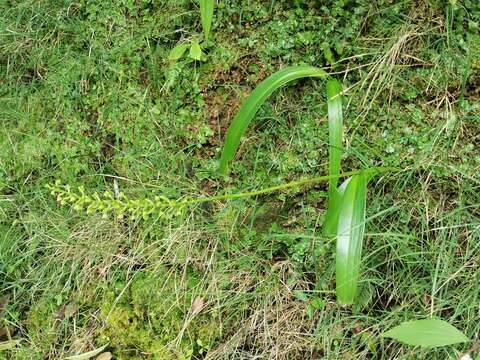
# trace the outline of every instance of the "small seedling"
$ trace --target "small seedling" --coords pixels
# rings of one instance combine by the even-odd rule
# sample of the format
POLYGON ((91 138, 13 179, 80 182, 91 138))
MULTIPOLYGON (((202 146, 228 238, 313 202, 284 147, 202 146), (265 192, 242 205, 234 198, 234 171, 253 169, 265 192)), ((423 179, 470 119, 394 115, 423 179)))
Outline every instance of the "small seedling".
MULTIPOLYGON (((186 42, 182 41, 177 44, 170 52, 169 57, 169 61, 174 62, 180 60, 186 52, 187 49, 190 49, 188 55, 192 59, 198 61, 202 59, 203 52, 202 51, 202 43, 200 43, 199 38, 195 37, 191 42, 186 42)), ((214 0, 199 0, 200 14, 203 30, 204 41, 208 41, 210 33, 214 10, 214 0)))

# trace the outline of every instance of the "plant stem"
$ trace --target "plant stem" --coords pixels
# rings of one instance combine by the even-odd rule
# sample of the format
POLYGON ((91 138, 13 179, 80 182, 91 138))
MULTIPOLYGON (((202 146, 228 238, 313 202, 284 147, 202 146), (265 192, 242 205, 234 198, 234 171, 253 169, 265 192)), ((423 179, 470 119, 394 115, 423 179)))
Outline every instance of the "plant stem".
POLYGON ((314 184, 324 182, 332 179, 355 175, 361 172, 370 172, 372 176, 379 173, 390 172, 397 172, 401 169, 392 167, 377 167, 365 170, 359 170, 347 172, 336 175, 329 175, 321 176, 298 180, 279 185, 274 186, 253 191, 230 194, 217 195, 206 197, 201 197, 193 199, 189 199, 179 202, 179 204, 184 205, 224 200, 234 199, 257 196, 296 187, 314 184))

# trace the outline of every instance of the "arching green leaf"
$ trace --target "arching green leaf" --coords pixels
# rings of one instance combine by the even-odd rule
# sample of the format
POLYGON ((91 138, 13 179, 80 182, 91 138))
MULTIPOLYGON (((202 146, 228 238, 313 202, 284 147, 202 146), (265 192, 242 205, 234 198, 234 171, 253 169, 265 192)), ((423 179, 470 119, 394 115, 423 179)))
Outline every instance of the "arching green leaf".
POLYGON ((260 83, 245 101, 237 113, 228 129, 220 161, 220 171, 223 175, 227 173, 229 163, 234 157, 240 143, 241 138, 249 124, 260 107, 265 101, 274 91, 287 83, 300 78, 313 77, 325 78, 328 74, 319 68, 307 66, 301 66, 297 67, 290 67, 277 72, 260 83))

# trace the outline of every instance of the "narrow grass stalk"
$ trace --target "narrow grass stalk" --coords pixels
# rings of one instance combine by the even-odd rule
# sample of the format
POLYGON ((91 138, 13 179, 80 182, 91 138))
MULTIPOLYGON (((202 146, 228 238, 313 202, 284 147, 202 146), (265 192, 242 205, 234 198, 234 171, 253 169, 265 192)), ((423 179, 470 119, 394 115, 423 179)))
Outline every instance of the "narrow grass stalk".
MULTIPOLYGON (((357 170, 334 175, 328 175, 309 178, 294 181, 282 184, 253 191, 219 195, 208 197, 203 197, 185 200, 183 203, 188 204, 208 202, 226 200, 258 196, 276 192, 293 188, 299 188, 305 186, 312 185, 343 177, 359 175, 364 173, 364 170, 357 170)), ((378 174, 384 172, 398 171, 398 168, 386 167, 375 167, 368 170, 372 173, 378 174)))

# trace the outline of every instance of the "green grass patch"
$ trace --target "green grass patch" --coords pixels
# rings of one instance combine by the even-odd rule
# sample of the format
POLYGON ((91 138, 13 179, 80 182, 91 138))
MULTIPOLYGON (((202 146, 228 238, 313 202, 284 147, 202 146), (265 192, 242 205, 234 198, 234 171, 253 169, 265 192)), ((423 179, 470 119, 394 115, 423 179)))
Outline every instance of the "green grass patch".
POLYGON ((480 331, 478 322, 480 242, 479 181, 480 160, 479 35, 480 16, 477 1, 323 1, 217 1, 208 40, 197 1, 58 1, 0 1, 0 359, 61 359, 105 347, 117 359, 220 359, 277 358, 366 359, 457 358, 471 349, 480 331), (328 181, 283 185, 329 173, 328 106, 324 80, 299 79, 274 93, 262 104, 240 142, 233 171, 227 179, 216 174, 227 130, 244 99, 269 75, 290 66, 313 66, 323 69, 343 83, 343 139, 342 170, 387 167, 402 168, 401 172, 383 173, 370 181, 366 202, 366 225, 357 296, 352 308, 337 304, 335 294, 335 242, 323 233, 328 203, 328 181), (115 201, 121 192, 129 199, 201 199, 246 192, 252 195, 195 203, 168 219, 153 211, 148 218, 89 214, 59 204, 46 187, 58 179, 75 191, 82 185, 88 195, 110 193, 115 201), (466 335, 472 342, 432 350, 408 347, 380 335, 405 321, 429 318, 443 319, 466 335), (184 56, 175 61, 168 60, 174 46, 198 40, 202 50, 200 61, 184 56))

